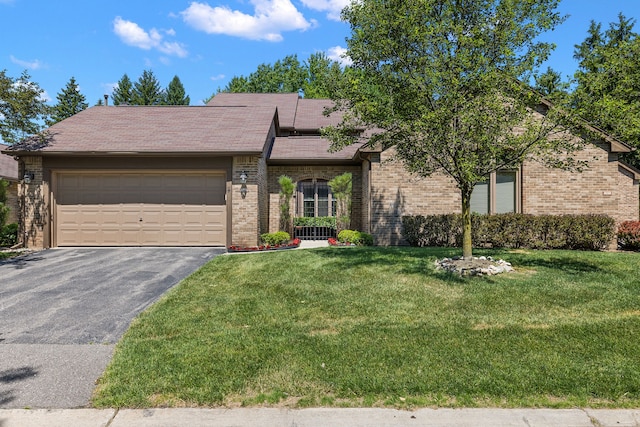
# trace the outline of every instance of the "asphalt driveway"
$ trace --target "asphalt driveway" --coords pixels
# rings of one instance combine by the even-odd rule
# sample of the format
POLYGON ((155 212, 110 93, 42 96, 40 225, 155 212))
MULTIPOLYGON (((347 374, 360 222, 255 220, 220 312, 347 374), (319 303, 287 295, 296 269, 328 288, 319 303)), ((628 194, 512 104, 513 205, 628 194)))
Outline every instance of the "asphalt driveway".
POLYGON ((154 302, 166 291, 208 261, 225 251, 217 248, 66 248, 48 250, 6 261, 0 261, 0 408, 71 408, 87 406, 96 379, 100 376, 111 357, 115 344, 126 330, 133 318, 154 302))

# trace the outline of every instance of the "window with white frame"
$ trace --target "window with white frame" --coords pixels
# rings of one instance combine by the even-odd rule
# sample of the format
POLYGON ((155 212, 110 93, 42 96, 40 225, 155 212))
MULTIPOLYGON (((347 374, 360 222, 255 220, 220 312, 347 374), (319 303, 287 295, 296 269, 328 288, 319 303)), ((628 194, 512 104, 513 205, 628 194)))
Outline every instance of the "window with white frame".
POLYGON ((515 170, 501 170, 496 172, 491 173, 487 180, 476 184, 471 197, 471 211, 480 214, 489 214, 520 212, 519 198, 520 189, 519 182, 519 171, 515 170))
POLYGON ((312 179, 312 180, 299 181, 297 189, 297 212, 298 216, 309 217, 314 217, 335 216, 336 205, 327 180, 312 179))

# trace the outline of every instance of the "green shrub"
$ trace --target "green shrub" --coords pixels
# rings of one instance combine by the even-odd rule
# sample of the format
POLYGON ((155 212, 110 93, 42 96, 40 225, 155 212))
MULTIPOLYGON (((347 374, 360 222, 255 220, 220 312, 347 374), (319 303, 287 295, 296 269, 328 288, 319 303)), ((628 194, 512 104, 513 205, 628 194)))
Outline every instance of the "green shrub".
POLYGON ((295 217, 294 220, 294 226, 306 226, 325 227, 336 228, 336 217, 295 217))
POLYGON ((357 231, 353 230, 341 230, 338 235, 338 241, 342 243, 347 243, 359 246, 373 246, 373 238, 370 234, 357 231))
POLYGON ((291 240, 289 233, 283 231, 279 231, 274 233, 265 233, 260 236, 263 244, 271 246, 276 246, 287 243, 291 240))
POLYGON ((630 250, 640 250, 640 221, 627 221, 620 224, 617 235, 618 243, 621 249, 630 250))
POLYGON ((8 224, 1 229, 0 234, 0 247, 10 247, 16 245, 18 241, 18 223, 11 223, 13 224, 8 224))
MULTIPOLYGON (((550 249, 565 249, 598 250, 606 249, 615 237, 615 220, 605 215, 542 215, 538 216, 512 213, 491 215, 472 215, 472 239, 475 247, 550 249)), ((403 236, 411 246, 432 246, 439 247, 462 246, 462 220, 460 214, 446 214, 427 216, 406 216, 402 218, 403 228, 403 236)))

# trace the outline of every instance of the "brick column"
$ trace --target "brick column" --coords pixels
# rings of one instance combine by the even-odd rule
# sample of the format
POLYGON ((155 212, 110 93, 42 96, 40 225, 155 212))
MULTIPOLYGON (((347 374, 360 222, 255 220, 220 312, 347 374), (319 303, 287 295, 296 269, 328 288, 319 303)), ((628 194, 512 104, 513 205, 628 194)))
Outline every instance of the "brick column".
POLYGON ((231 204, 232 202, 232 219, 231 224, 232 228, 231 239, 231 244, 241 246, 256 246, 259 242, 260 227, 259 212, 260 208, 259 179, 261 178, 259 172, 259 162, 260 158, 257 156, 236 156, 233 160, 231 204), (247 182, 243 184, 240 177, 243 171, 247 176, 247 182), (246 195, 243 199, 241 191, 246 187, 246 195))
POLYGON ((20 169, 19 174, 21 180, 19 193, 20 201, 20 210, 19 214, 20 220, 20 232, 19 240, 23 241, 26 248, 39 249, 44 248, 44 227, 48 219, 45 200, 43 174, 42 157, 23 157, 20 169), (33 177, 28 185, 23 179, 25 173, 33 174, 33 177))

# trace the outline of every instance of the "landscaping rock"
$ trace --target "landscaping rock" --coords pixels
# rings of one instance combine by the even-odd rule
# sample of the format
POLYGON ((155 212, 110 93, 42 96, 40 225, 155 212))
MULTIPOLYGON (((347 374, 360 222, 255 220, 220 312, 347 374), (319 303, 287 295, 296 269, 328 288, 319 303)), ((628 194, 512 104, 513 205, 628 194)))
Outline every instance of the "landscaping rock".
POLYGON ((509 272, 513 272, 514 270, 511 264, 501 259, 496 261, 491 257, 482 257, 465 258, 461 257, 445 258, 441 260, 436 260, 436 269, 445 271, 463 276, 480 276, 485 275, 489 276, 509 272))

